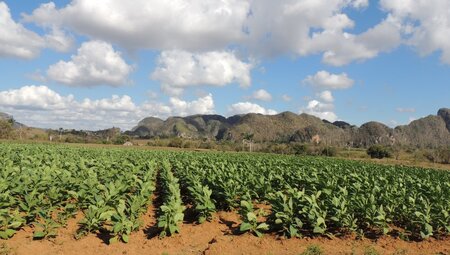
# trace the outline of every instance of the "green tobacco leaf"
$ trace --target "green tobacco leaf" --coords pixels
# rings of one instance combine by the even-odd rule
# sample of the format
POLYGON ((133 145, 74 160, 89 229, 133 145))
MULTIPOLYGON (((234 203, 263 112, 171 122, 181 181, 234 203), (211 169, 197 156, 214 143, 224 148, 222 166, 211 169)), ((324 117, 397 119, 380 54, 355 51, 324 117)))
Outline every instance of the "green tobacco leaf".
POLYGON ((118 237, 116 236, 117 237, 113 237, 109 239, 109 244, 113 244, 118 242, 118 237))
POLYGON ((241 207, 248 208, 253 208, 253 206, 248 202, 244 200, 242 200, 241 203, 241 207))
POLYGON ((120 232, 121 229, 122 231, 123 226, 120 222, 118 223, 116 223, 113 227, 113 232, 116 233, 120 232))
POLYGON ((35 233, 34 231, 33 238, 40 239, 45 237, 46 235, 46 233, 42 231, 36 231, 35 233))
POLYGON ((15 229, 16 229, 22 226, 23 223, 18 221, 13 221, 15 222, 10 223, 8 227, 15 229))
POLYGON ((122 236, 122 240, 126 243, 130 242, 129 241, 129 236, 125 234, 123 235, 122 236))
POLYGON ((167 223, 166 221, 162 221, 162 220, 158 222, 157 226, 160 228, 165 227, 167 223))
POLYGON ((326 230, 320 227, 316 226, 313 231, 314 233, 319 234, 323 234, 325 231, 326 230))
POLYGON ((269 229, 269 225, 265 223, 262 223, 258 225, 257 228, 259 230, 268 230, 269 229))
POLYGON ((3 231, 0 231, 0 238, 3 239, 8 239, 12 237, 16 232, 15 230, 11 229, 7 229, 3 231))
POLYGON ((254 231, 254 232, 258 237, 262 237, 263 235, 263 233, 257 230, 254 231))
POLYGON ((170 234, 174 234, 175 233, 178 231, 178 226, 174 225, 170 225, 169 228, 169 230, 170 234))
POLYGON ((248 212, 246 216, 247 216, 247 220, 251 222, 255 221, 257 220, 257 216, 252 212, 248 212))
POLYGON ((293 226, 289 226, 289 232, 291 236, 292 237, 293 237, 297 236, 298 230, 293 226))
POLYGON ((252 227, 253 226, 249 223, 243 222, 240 226, 240 231, 243 232, 250 230, 252 227))
POLYGON ((7 235, 5 231, 0 231, 0 239, 8 239, 11 237, 7 235))

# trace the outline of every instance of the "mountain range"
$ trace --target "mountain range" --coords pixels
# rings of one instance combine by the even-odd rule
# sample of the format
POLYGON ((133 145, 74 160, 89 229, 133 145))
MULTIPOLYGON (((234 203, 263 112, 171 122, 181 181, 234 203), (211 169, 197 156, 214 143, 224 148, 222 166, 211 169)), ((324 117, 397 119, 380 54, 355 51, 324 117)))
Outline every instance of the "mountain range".
MULTIPOLYGON (((196 139, 242 141, 242 139, 251 137, 254 142, 274 142, 278 143, 297 142, 304 143, 319 142, 323 144, 344 147, 367 147, 375 144, 408 146, 426 148, 446 147, 450 146, 450 108, 441 108, 436 115, 431 115, 412 121, 407 125, 403 125, 392 128, 382 123, 371 121, 360 126, 352 125, 343 121, 330 122, 305 113, 297 114, 290 112, 284 112, 274 115, 267 115, 252 113, 232 116, 228 118, 220 115, 195 115, 184 117, 170 117, 165 120, 154 117, 148 117, 143 119, 131 130, 123 133, 136 138, 163 138, 178 137, 196 139)), ((7 120, 14 119, 11 115, 0 112, 0 119, 7 120)), ((24 125, 14 121, 14 128, 24 127, 24 125)), ((111 128, 116 133, 120 131, 111 128)))
POLYGON ((142 120, 131 130, 124 133, 132 136, 141 138, 168 137, 180 137, 197 139, 226 140, 239 141, 250 135, 255 142, 297 142, 308 143, 314 141, 336 146, 366 147, 374 144, 395 145, 435 148, 434 147, 450 146, 450 108, 441 108, 436 115, 431 115, 413 121, 407 125, 403 125, 391 128, 382 123, 372 121, 364 124, 359 127, 343 121, 337 121, 332 123, 304 113, 300 114, 289 112, 284 112, 274 115, 265 115, 252 113, 232 116, 227 118, 219 115, 195 115, 184 117, 170 117, 165 120, 153 117, 149 117, 142 120))

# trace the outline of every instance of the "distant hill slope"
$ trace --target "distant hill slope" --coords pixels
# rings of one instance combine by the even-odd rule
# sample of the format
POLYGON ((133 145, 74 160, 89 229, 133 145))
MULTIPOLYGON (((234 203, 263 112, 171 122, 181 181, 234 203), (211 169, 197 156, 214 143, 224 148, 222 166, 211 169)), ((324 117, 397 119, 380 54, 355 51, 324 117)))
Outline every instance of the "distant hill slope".
POLYGON ((446 124, 447 129, 450 131, 450 109, 448 108, 441 108, 438 112, 438 116, 439 116, 443 119, 446 124))
POLYGON ((393 144, 410 145, 420 147, 427 147, 446 146, 450 145, 450 108, 441 108, 436 115, 431 115, 414 121, 409 124, 392 128, 377 122, 369 122, 358 127, 342 121, 332 123, 307 114, 297 114, 290 112, 284 112, 276 115, 248 114, 231 116, 227 118, 219 115, 196 115, 184 117, 171 117, 165 120, 153 117, 146 118, 139 122, 137 126, 125 133, 130 135, 143 138, 160 137, 168 137, 203 138, 217 140, 230 140, 241 141, 245 134, 253 134, 253 139, 257 142, 310 142, 314 139, 319 139, 324 143, 339 146, 366 147, 375 144, 393 144))
MULTIPOLYGON (((13 116, 10 115, 6 113, 0 112, 0 120, 5 120, 9 121, 13 119, 13 116)), ((14 121, 13 124, 13 128, 25 127, 25 125, 21 123, 14 121)))
POLYGON ((12 116, 8 114, 1 112, 0 113, 0 120, 8 120, 12 118, 12 116))

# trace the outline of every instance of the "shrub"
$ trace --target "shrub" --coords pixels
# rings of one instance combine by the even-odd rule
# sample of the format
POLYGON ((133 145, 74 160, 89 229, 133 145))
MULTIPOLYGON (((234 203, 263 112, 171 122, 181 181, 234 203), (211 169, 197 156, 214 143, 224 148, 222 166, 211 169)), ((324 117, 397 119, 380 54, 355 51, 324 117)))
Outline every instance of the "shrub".
POLYGON ((84 141, 83 139, 77 136, 73 135, 69 135, 65 136, 65 137, 63 141, 66 143, 83 143, 84 141))
POLYGON ((293 150, 292 149, 289 145, 283 144, 270 144, 265 150, 267 151, 265 152, 280 154, 293 154, 293 150))
POLYGON ((204 149, 214 149, 215 147, 213 143, 211 142, 202 142, 199 146, 199 148, 204 149))
POLYGON ((113 140, 113 143, 117 145, 121 145, 125 143, 126 142, 131 141, 131 137, 130 137, 126 135, 121 135, 117 137, 113 140))
POLYGON ((372 158, 376 158, 380 159, 388 157, 391 157, 391 152, 387 147, 380 145, 373 145, 367 149, 367 154, 372 158))
POLYGON ((185 141, 182 145, 183 148, 194 148, 196 147, 194 143, 191 141, 185 141))
POLYGON ((448 148, 443 148, 438 150, 438 155, 439 157, 438 162, 444 164, 450 164, 450 147, 448 148))
POLYGON ((307 155, 308 153, 309 148, 308 145, 304 144, 294 144, 292 147, 293 150, 295 155, 307 155))
POLYGON ((379 253, 372 247, 366 247, 366 249, 364 251, 364 255, 379 255, 379 253))
POLYGON ((182 148, 183 142, 183 140, 181 138, 177 137, 172 139, 171 139, 168 145, 170 147, 182 148))
POLYGON ((300 254, 303 255, 320 255, 324 254, 321 248, 319 247, 321 246, 315 245, 312 245, 308 246, 306 250, 302 253, 300 254))
POLYGON ((152 139, 147 142, 148 147, 149 146, 160 147, 168 147, 168 145, 169 141, 166 139, 162 139, 156 138, 158 139, 152 139))
POLYGON ((450 164, 450 148, 438 148, 440 149, 436 149, 425 151, 423 152, 423 156, 430 161, 434 163, 449 164, 450 164))
POLYGON ((12 134, 13 128, 11 121, 5 120, 0 120, 0 138, 4 139, 8 139, 11 138, 12 134))
POLYGON ((321 155, 324 156, 332 157, 336 156, 338 151, 336 147, 327 146, 323 148, 321 152, 321 155))

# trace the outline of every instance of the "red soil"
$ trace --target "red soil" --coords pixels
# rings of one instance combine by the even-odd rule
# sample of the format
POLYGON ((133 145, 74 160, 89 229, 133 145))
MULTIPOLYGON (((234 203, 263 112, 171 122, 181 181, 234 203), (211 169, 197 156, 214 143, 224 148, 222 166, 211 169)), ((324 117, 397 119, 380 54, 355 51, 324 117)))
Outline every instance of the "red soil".
POLYGON ((38 254, 62 254, 66 255, 103 254, 113 255, 118 254, 232 254, 300 254, 310 245, 318 245, 325 254, 363 254, 368 249, 374 249, 380 254, 450 254, 450 237, 443 240, 432 239, 420 242, 408 242, 390 237, 382 237, 375 241, 367 239, 357 240, 353 237, 329 239, 324 237, 297 239, 283 239, 271 234, 266 234, 262 239, 249 234, 237 235, 232 233, 239 225, 239 218, 237 214, 232 212, 220 212, 216 214, 211 222, 206 222, 200 225, 186 223, 181 226, 181 234, 163 239, 159 239, 154 228, 156 222, 153 209, 151 206, 143 219, 145 224, 141 231, 132 234, 128 244, 120 243, 109 245, 104 242, 107 238, 93 234, 87 236, 79 240, 75 240, 73 236, 77 229, 77 223, 83 215, 76 216, 78 218, 69 220, 67 227, 60 229, 58 236, 54 239, 37 241, 32 239, 32 228, 26 228, 18 232, 12 239, 0 241, 0 254, 15 254, 19 255, 38 254))

